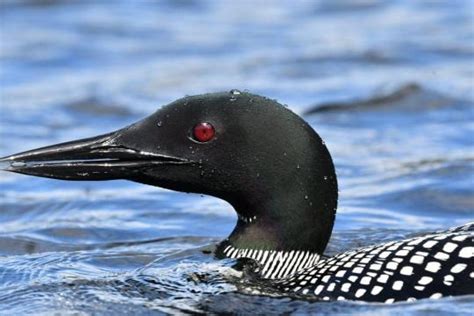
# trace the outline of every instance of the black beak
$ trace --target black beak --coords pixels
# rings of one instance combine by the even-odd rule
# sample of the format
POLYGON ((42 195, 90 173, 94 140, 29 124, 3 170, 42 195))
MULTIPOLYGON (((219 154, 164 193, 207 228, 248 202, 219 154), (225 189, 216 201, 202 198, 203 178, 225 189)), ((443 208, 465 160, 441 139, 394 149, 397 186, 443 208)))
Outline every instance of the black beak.
POLYGON ((130 179, 139 173, 163 164, 178 164, 189 163, 186 159, 179 158, 157 153, 146 152, 135 148, 130 148, 120 142, 123 129, 116 132, 99 136, 45 147, 16 154, 0 159, 0 168, 6 171, 42 177, 67 180, 99 180, 130 179))

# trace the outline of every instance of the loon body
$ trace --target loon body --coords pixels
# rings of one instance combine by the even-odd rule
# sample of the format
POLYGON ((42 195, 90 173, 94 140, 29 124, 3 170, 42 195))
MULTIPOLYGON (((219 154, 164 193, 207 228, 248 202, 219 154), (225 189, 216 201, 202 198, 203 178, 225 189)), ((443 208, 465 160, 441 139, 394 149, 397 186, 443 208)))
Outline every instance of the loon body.
POLYGON ((350 251, 327 259, 322 256, 331 235, 337 207, 338 192, 336 174, 330 154, 321 138, 304 120, 275 101, 259 96, 234 90, 227 93, 207 94, 183 98, 169 104, 148 117, 123 129, 107 134, 32 150, 2 158, 0 162, 9 164, 4 170, 30 175, 67 180, 104 180, 125 179, 179 191, 207 194, 226 200, 233 206, 238 215, 237 224, 229 237, 218 245, 215 252, 216 258, 249 258, 257 264, 255 271, 280 291, 327 300, 345 299, 384 302, 391 302, 452 295, 474 294, 474 223, 446 231, 350 251))

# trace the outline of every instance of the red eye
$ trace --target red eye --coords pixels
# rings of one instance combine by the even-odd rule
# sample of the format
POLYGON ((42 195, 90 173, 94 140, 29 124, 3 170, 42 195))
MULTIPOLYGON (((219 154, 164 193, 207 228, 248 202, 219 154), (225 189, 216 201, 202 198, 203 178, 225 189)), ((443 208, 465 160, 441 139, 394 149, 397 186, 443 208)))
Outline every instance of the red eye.
POLYGON ((193 130, 193 135, 194 139, 200 142, 207 142, 214 138, 215 134, 215 129, 210 123, 204 122, 196 125, 193 130))

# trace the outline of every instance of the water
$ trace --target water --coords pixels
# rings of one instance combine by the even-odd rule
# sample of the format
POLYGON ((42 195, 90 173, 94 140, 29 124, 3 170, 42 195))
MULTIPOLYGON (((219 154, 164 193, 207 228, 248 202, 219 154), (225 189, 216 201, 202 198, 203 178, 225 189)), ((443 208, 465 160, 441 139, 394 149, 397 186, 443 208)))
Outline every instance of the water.
MULTIPOLYGON (((326 254, 462 224, 473 219, 474 203, 473 94, 474 6, 472 1, 327 1, 323 2, 195 1, 128 2, 124 1, 6 1, 0 1, 0 156, 49 144, 108 132, 137 120, 180 96, 213 91, 247 90, 279 100, 304 117, 323 137, 335 160, 340 186, 340 203, 335 230, 326 254)), ((4 173, 0 173, 0 313, 11 314, 144 314, 188 312, 294 313, 395 314, 470 314, 474 308, 474 297, 447 298, 389 305, 354 302, 312 302, 294 298, 252 295, 242 289, 246 284, 231 268, 233 261, 216 261, 201 250, 228 236, 237 218, 229 204, 209 197, 182 194, 122 181, 102 182, 63 182, 4 173)))

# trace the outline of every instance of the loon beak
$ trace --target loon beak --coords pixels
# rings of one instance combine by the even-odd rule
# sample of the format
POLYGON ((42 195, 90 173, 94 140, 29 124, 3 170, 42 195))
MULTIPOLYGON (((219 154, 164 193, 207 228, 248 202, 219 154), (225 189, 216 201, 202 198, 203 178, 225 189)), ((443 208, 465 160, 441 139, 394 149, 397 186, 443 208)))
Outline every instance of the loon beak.
POLYGON ((121 141, 121 136, 129 130, 125 128, 116 132, 95 137, 78 140, 40 148, 0 158, 0 170, 8 171, 23 174, 56 179, 71 180, 101 180, 130 179, 142 171, 166 164, 179 164, 188 163, 186 159, 174 157, 164 154, 148 152, 128 146, 121 141))

